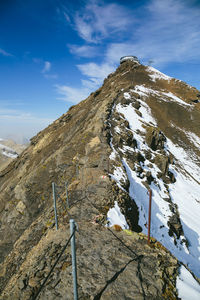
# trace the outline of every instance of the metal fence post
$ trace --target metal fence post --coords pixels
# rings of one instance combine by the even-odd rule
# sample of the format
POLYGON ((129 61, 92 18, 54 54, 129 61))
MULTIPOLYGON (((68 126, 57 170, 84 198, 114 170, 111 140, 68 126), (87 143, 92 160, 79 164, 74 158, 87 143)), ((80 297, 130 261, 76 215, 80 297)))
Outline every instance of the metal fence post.
POLYGON ((152 191, 150 188, 149 193, 149 208, 148 223, 148 245, 150 245, 150 234, 151 220, 151 211, 152 197, 152 191))
POLYGON ((56 230, 58 230, 58 222, 57 215, 56 200, 56 187, 54 182, 52 182, 52 186, 53 196, 54 206, 55 220, 56 230))
POLYGON ((71 241, 71 245, 72 263, 72 267, 73 281, 74 299, 74 300, 78 300, 78 296, 77 281, 77 273, 76 258, 76 254, 75 237, 75 233, 76 227, 75 223, 73 219, 70 219, 70 235, 74 234, 72 237, 71 241))
POLYGON ((66 196, 67 207, 69 208, 69 204, 68 193, 68 182, 65 182, 66 196))

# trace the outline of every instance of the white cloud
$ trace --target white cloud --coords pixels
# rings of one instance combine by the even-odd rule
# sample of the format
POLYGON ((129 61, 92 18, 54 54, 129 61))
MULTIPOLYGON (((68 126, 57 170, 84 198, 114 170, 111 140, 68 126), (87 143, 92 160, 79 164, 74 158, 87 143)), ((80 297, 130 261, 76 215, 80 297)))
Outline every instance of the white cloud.
POLYGON ((128 29, 128 26, 133 23, 133 17, 127 8, 118 4, 113 3, 109 4, 104 4, 98 1, 89 1, 89 3, 85 6, 83 10, 77 12, 74 18, 75 28, 81 38, 88 42, 97 43, 104 39, 108 37, 111 38, 111 34, 115 35, 120 34, 128 29))
POLYGON ((105 78, 110 73, 114 71, 114 67, 113 66, 106 63, 100 65, 93 63, 87 63, 89 64, 85 64, 79 65, 77 66, 83 75, 87 77, 87 79, 81 79, 82 87, 78 88, 73 87, 66 85, 56 85, 57 92, 63 96, 58 98, 58 99, 63 100, 67 102, 71 102, 76 104, 82 100, 88 97, 90 93, 95 91, 102 83, 105 78))
POLYGON ((83 77, 81 81, 82 87, 77 89, 67 86, 61 86, 57 91, 63 95, 63 100, 75 103, 86 97, 93 91, 100 86, 107 75, 114 71, 119 62, 120 57, 126 55, 136 55, 140 59, 142 63, 147 63, 150 59, 154 61, 154 66, 161 68, 167 64, 176 63, 182 63, 199 61, 200 37, 200 8, 191 5, 191 2, 184 0, 152 0, 150 1, 142 2, 137 9, 112 3, 108 4, 103 2, 91 1, 81 10, 74 15, 74 19, 75 29, 80 37, 85 40, 85 45, 69 45, 70 52, 81 57, 93 58, 102 56, 101 63, 91 62, 77 65, 83 77), (95 42, 95 46, 90 45, 95 42))
POLYGON ((200 9, 196 7, 195 8, 188 6, 187 2, 178 0, 175 1, 169 0, 162 1, 158 0, 152 0, 144 9, 146 12, 147 16, 142 18, 142 21, 132 33, 127 41, 122 43, 114 43, 108 44, 107 48, 106 59, 111 62, 115 62, 119 61, 119 57, 123 55, 132 54, 137 56, 144 61, 148 61, 150 58, 155 60, 157 66, 160 66, 164 64, 175 62, 184 62, 199 59, 200 35, 200 20, 198 16, 200 15, 200 9))
POLYGON ((75 88, 65 85, 56 85, 56 87, 57 93, 63 95, 60 97, 56 99, 61 100, 75 104, 79 103, 80 101, 88 97, 91 92, 92 92, 91 88, 87 87, 75 88))
POLYGON ((51 67, 51 63, 49 61, 45 61, 44 63, 44 67, 41 72, 44 73, 46 73, 50 71, 51 67))
POLYGON ((68 45, 69 48, 71 53, 76 55, 80 57, 87 57, 89 58, 94 57, 100 55, 100 49, 97 47, 86 45, 81 46, 73 45, 68 45))
POLYGON ((81 74, 88 76, 92 81, 95 80, 99 83, 101 83, 108 74, 114 71, 114 66, 108 63, 98 64, 94 63, 90 62, 92 63, 80 64, 82 65, 77 65, 78 69, 83 73, 81 74))
MULTIPOLYGON (((140 5, 137 9, 133 9, 120 5, 112 3, 106 5, 102 2, 90 1, 81 12, 74 15, 75 24, 75 28, 80 36, 88 43, 100 43, 101 47, 101 51, 104 62, 111 64, 119 62, 120 56, 130 54, 137 56, 146 63, 150 59, 154 59, 158 67, 164 64, 175 62, 183 62, 199 60, 200 36, 200 8, 185 0, 153 0, 140 5), (108 37, 110 40, 103 40, 108 37)), ((89 57, 94 54, 92 46, 87 44, 83 46, 72 45, 70 51, 78 56, 89 57)))
POLYGON ((12 57, 13 55, 7 52, 1 48, 0 49, 0 54, 2 54, 4 56, 8 57, 12 57))

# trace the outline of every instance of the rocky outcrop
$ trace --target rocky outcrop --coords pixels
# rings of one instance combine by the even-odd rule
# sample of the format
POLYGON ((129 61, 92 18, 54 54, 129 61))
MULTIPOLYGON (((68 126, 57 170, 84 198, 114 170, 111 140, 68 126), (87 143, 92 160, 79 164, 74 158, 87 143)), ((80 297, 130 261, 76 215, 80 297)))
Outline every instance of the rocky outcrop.
POLYGON ((164 149, 164 143, 166 142, 166 138, 163 133, 158 129, 160 128, 151 127, 147 127, 146 130, 146 135, 145 140, 148 146, 154 151, 160 149, 158 150, 164 149))
MULTIPOLYGON (((177 292, 175 288, 175 277, 178 271, 178 264, 176 259, 171 256, 169 252, 158 243, 154 241, 151 248, 147 245, 147 241, 145 235, 128 232, 117 232, 98 225, 94 225, 89 221, 79 225, 79 233, 77 233, 77 250, 78 282, 79 286, 78 291, 80 299, 126 299, 131 298, 144 299, 177 299, 177 292)), ((57 233, 54 228, 49 229, 47 234, 30 252, 27 258, 20 268, 20 277, 13 276, 3 293, 0 299, 32 299, 38 288, 51 268, 65 243, 69 228, 61 226, 57 233)), ((69 249, 67 249, 57 265, 48 282, 40 294, 39 299, 54 299, 58 298, 71 300, 73 297, 73 291, 71 283, 71 257, 69 249)), ((20 251, 20 246, 19 242, 15 251, 20 251)))

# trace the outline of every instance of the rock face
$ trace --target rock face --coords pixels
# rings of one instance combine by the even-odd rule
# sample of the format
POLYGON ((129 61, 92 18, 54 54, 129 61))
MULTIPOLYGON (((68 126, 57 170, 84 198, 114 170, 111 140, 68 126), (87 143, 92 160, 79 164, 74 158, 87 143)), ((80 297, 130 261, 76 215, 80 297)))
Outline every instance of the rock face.
MULTIPOLYGON (((69 237, 69 221, 72 217, 78 223, 79 231, 77 237, 78 290, 80 299, 178 299, 178 292, 176 288, 176 281, 180 263, 159 241, 152 239, 151 248, 147 244, 147 239, 143 225, 140 220, 141 210, 130 191, 132 186, 129 175, 133 172, 141 181, 144 188, 138 187, 146 192, 153 183, 158 184, 158 179, 162 180, 165 191, 163 198, 170 208, 167 231, 175 243, 184 234, 178 208, 171 198, 168 185, 176 181, 175 176, 170 167, 174 162, 173 155, 165 150, 166 137, 174 139, 174 126, 169 130, 167 120, 172 113, 171 119, 179 126, 182 121, 176 118, 176 106, 172 103, 173 112, 169 108, 169 102, 164 102, 163 116, 160 116, 161 105, 158 100, 151 95, 143 100, 143 91, 138 91, 137 86, 143 84, 150 86, 154 85, 169 92, 183 93, 185 104, 195 97, 199 91, 182 83, 178 83, 174 80, 170 83, 162 80, 152 83, 145 66, 126 61, 105 80, 103 86, 85 100, 75 106, 31 140, 31 145, 16 159, 0 173, 0 300, 33 299, 69 237), (133 131, 131 124, 119 110, 119 104, 125 108, 130 105, 138 117, 142 118, 144 113, 143 104, 147 103, 158 117, 158 127, 143 118, 142 128, 133 131), (116 201, 126 219, 130 231, 120 229, 120 225, 110 228, 106 227, 108 210, 114 206, 116 201), (60 196, 57 202, 59 229, 55 229, 52 193, 52 182, 57 183, 57 192, 60 196), (65 182, 68 186, 69 209, 66 205, 65 182), (142 151, 141 144, 148 146, 142 151), (144 165, 148 161, 148 171, 144 165), (119 171, 124 174, 117 177, 119 171)), ((71 254, 68 246, 37 299, 73 299, 73 292, 71 270, 71 254)), ((200 120, 199 105, 195 103, 195 107, 192 114, 194 120, 200 120)), ((199 149, 194 148, 195 153, 199 156, 199 149)))

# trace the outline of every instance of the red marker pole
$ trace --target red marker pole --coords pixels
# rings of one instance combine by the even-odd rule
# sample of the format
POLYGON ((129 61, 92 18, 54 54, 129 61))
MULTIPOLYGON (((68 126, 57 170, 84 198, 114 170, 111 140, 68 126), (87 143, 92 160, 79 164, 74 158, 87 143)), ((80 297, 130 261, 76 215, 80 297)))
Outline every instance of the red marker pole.
POLYGON ((149 209, 148 224, 148 245, 150 245, 150 233, 151 219, 151 210, 152 196, 152 191, 150 188, 149 193, 149 209))

